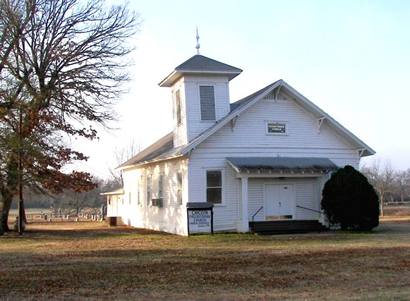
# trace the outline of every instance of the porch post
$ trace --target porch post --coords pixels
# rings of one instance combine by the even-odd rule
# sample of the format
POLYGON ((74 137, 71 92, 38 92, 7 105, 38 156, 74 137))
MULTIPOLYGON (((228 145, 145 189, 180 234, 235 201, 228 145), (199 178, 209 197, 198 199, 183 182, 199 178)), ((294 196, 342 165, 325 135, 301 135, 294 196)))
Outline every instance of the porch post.
POLYGON ((240 231, 243 232, 249 232, 249 228, 248 209, 248 177, 244 175, 241 179, 242 202, 241 211, 241 222, 240 231))

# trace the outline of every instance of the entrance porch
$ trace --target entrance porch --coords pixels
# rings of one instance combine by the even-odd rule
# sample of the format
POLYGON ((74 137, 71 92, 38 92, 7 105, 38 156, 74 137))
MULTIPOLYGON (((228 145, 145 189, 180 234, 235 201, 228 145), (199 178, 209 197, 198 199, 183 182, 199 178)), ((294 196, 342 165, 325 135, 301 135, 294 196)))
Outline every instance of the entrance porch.
POLYGON ((318 222, 323 220, 320 208, 321 190, 331 171, 337 169, 336 165, 326 158, 298 158, 272 157, 264 158, 258 157, 256 158, 227 158, 227 162, 236 171, 236 177, 240 179, 241 183, 238 231, 243 232, 253 231, 258 232, 270 232, 274 233, 316 231, 323 230, 323 226, 318 222))

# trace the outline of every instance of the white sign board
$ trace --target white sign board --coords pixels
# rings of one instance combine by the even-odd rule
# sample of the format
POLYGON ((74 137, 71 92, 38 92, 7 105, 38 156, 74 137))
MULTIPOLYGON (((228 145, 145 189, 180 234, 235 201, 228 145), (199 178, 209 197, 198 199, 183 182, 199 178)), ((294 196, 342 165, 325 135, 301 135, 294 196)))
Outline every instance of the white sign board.
POLYGON ((189 230, 190 234, 197 233, 211 233, 212 229, 211 222, 212 224, 212 214, 211 209, 207 210, 201 210, 189 209, 188 212, 188 216, 189 230))

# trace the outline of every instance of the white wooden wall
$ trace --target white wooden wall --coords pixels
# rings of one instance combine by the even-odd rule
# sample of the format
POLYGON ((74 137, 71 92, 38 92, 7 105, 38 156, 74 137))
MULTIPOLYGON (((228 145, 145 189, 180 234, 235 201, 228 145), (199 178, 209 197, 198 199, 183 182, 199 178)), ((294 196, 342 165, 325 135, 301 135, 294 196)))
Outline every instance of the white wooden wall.
POLYGON ((325 157, 330 159, 336 164, 342 166, 350 164, 358 169, 360 158, 356 149, 325 122, 321 126, 320 132, 318 131, 317 118, 300 106, 294 100, 280 100, 276 102, 272 100, 261 100, 238 118, 234 129, 228 124, 201 144, 197 152, 198 157, 227 155, 232 156, 273 156, 308 157, 325 157), (288 125, 288 136, 266 135, 266 121, 286 121, 288 125))
MULTIPOLYGON (((224 170, 223 179, 223 204, 215 206, 215 230, 228 230, 237 229, 239 220, 240 198, 240 180, 235 178, 234 172, 226 163, 226 157, 274 156, 299 157, 323 157, 331 159, 335 164, 341 167, 348 164, 358 168, 360 159, 358 152, 353 146, 325 123, 323 123, 319 133, 316 118, 291 99, 274 101, 266 99, 261 101, 238 118, 234 128, 229 124, 207 139, 192 152, 188 165, 189 173, 189 188, 188 197, 190 201, 206 202, 206 169, 212 169, 219 168, 224 170), (288 136, 283 136, 266 135, 266 121, 286 121, 288 125, 288 136)), ((319 198, 318 194, 321 190, 322 183, 312 187, 310 181, 297 184, 298 198, 307 205, 317 207, 318 203, 313 204, 308 202, 311 198, 312 190, 316 196, 315 201, 319 198)), ((256 189, 251 184, 250 190, 256 189)), ((296 216, 301 216, 298 211, 296 216)))
POLYGON ((110 217, 114 217, 118 216, 118 208, 122 198, 122 195, 109 195, 111 196, 107 196, 107 216, 110 217), (108 202, 108 197, 110 198, 110 202, 108 202))
POLYGON ((216 121, 202 121, 201 116, 200 103, 199 86, 204 85, 214 86, 215 100, 215 108, 216 120, 219 120, 228 114, 230 110, 229 89, 229 82, 227 76, 185 76, 173 86, 172 91, 181 90, 181 98, 182 124, 174 130, 175 135, 174 142, 175 146, 186 144, 205 130, 215 124, 216 121))
POLYGON ((142 168, 127 170, 123 172, 124 186, 124 204, 120 211, 120 215, 124 221, 131 226, 156 230, 183 235, 187 234, 186 206, 187 200, 187 164, 186 160, 173 160, 157 164, 153 164, 142 168), (162 209, 147 203, 146 192, 146 174, 152 174, 152 198, 158 198, 158 178, 161 173, 164 177, 164 200, 162 209), (177 172, 181 170, 183 177, 183 182, 182 205, 178 204, 177 199, 177 172), (140 185, 140 195, 142 201, 138 205, 138 185, 140 185), (140 184, 141 174, 143 175, 143 181, 141 186, 140 184), (131 202, 129 198, 131 192, 131 202))
POLYGON ((191 202, 206 202, 206 170, 218 169, 222 170, 222 183, 223 187, 222 196, 222 204, 216 204, 214 207, 214 227, 215 231, 226 230, 236 230, 238 225, 239 207, 238 200, 240 196, 240 180, 235 177, 235 172, 226 163, 225 157, 202 159, 196 159, 194 154, 189 161, 188 166, 189 179, 188 183, 189 187, 188 197, 191 202))

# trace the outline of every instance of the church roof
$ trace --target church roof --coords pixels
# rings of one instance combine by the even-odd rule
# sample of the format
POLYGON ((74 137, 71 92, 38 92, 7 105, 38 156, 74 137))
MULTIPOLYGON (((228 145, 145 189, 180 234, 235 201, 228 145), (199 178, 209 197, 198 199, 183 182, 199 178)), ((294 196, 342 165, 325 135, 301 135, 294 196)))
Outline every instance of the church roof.
POLYGON ((238 74, 242 72, 242 70, 238 68, 232 66, 218 61, 207 57, 202 55, 195 55, 175 68, 175 70, 180 71, 195 71, 227 72, 238 73, 238 74))
POLYGON ((230 80, 240 74, 242 70, 238 68, 215 60, 199 54, 195 55, 176 67, 168 76, 158 84, 162 87, 169 87, 182 76, 186 74, 198 74, 227 75, 230 80))
POLYGON ((125 167, 134 165, 142 162, 146 162, 155 159, 155 158, 165 154, 170 150, 174 149, 173 140, 173 133, 171 132, 166 135, 134 156, 117 167, 120 169, 125 167))
MULTIPOLYGON (((128 160, 117 167, 117 168, 122 169, 130 166, 147 163, 154 161, 166 159, 183 155, 182 151, 187 145, 175 148, 174 149, 173 138, 173 133, 171 132, 161 138, 128 160)), ((263 90, 263 91, 270 86, 263 89, 233 103, 231 103, 231 112, 245 104, 263 90)))

